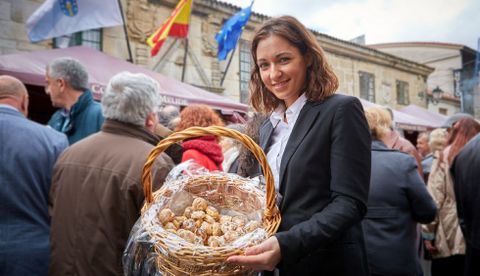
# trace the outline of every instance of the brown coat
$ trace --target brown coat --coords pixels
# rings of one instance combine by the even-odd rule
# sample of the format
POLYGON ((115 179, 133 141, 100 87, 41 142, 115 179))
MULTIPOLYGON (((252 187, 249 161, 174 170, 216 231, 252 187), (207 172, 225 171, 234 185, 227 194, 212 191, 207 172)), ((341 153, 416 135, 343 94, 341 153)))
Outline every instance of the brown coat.
MULTIPOLYGON (((51 233, 51 252, 50 275, 123 275, 121 259, 131 228, 139 217, 144 198, 142 182, 141 178, 143 166, 150 151, 158 141, 157 137, 141 127, 110 120, 106 120, 102 131, 87 138, 73 145, 62 154, 55 166, 52 186, 50 195, 51 233)), ((163 154, 157 158, 156 169, 152 170, 155 185, 158 189, 173 165, 169 157, 163 154)))
POLYGON ((465 243, 458 220, 454 190, 454 184, 449 169, 449 165, 447 159, 449 147, 444 150, 444 157, 442 162, 438 153, 435 154, 436 157, 433 162, 431 173, 429 177, 427 188, 438 208, 438 213, 436 219, 432 223, 422 226, 422 230, 425 236, 434 238, 434 244, 438 251, 432 254, 432 258, 442 258, 460 254, 465 254, 465 243))

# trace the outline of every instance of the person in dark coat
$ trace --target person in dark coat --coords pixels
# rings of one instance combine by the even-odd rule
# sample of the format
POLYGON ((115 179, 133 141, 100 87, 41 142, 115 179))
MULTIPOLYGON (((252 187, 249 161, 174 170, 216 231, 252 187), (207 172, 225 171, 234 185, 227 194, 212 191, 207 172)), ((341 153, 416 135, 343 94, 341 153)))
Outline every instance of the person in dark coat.
POLYGON ((372 133, 372 164, 369 195, 367 206, 367 213, 363 221, 369 265, 372 275, 423 275, 417 251, 419 233, 417 229, 417 223, 429 223, 435 219, 437 208, 417 170, 416 160, 409 154, 388 148, 381 139, 390 131, 379 123, 382 114, 387 112, 382 108, 368 108, 365 113, 372 133))
POLYGON ((464 275, 480 275, 480 184, 480 134, 477 134, 460 152, 453 163, 451 169, 455 184, 454 188, 457 206, 457 210, 460 226, 466 242, 466 258, 464 275))
MULTIPOLYGON (((75 275, 80 276, 102 275, 123 275, 122 257, 131 229, 139 217, 144 203, 144 193, 142 177, 144 165, 150 153, 159 141, 159 137, 153 133, 158 122, 157 109, 161 101, 160 87, 157 81, 141 73, 120 72, 110 79, 102 99, 103 111, 106 119, 101 131, 81 140, 64 151, 55 164, 50 193, 51 243, 49 276, 75 275)), ((172 160, 163 152, 156 159, 151 170, 153 192, 161 187, 167 175, 174 165, 172 160)))
POLYGON ((0 203, 0 275, 18 276, 31 275, 44 276, 48 275, 50 223, 48 212, 48 198, 52 177, 53 166, 58 157, 68 145, 67 137, 63 134, 27 119, 28 111, 28 94, 24 85, 14 77, 3 75, 0 80, 0 203))
POLYGON ((269 117, 260 128, 260 146, 264 149, 275 180, 275 186, 282 199, 279 203, 281 222, 277 233, 259 245, 248 248, 243 256, 232 256, 226 260, 233 264, 245 265, 257 270, 277 270, 280 275, 369 275, 361 221, 365 215, 370 175, 371 138, 361 103, 356 97, 334 94, 338 86, 338 80, 325 58, 323 51, 314 36, 296 19, 289 15, 267 20, 254 35, 251 51, 254 63, 250 84, 252 105, 257 112, 271 113, 269 117))

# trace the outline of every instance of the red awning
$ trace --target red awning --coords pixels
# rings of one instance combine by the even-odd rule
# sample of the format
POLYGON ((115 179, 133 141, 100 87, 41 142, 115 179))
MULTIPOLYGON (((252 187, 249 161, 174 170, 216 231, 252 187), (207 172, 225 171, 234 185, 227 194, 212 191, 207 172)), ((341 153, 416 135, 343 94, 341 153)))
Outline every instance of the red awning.
POLYGON ((6 55, 0 56, 0 74, 6 74, 16 77, 26 84, 41 86, 45 86, 45 71, 46 65, 54 59, 60 57, 71 57, 80 60, 87 68, 91 89, 94 93, 96 99, 100 99, 103 92, 108 82, 113 75, 123 71, 128 71, 134 73, 143 73, 152 77, 160 83, 161 89, 162 99, 165 104, 181 105, 184 106, 195 103, 205 104, 226 114, 232 115, 234 111, 244 113, 248 111, 248 106, 219 95, 204 90, 168 77, 122 60, 116 58, 88 47, 80 46, 61 49, 53 49, 26 53, 6 55))

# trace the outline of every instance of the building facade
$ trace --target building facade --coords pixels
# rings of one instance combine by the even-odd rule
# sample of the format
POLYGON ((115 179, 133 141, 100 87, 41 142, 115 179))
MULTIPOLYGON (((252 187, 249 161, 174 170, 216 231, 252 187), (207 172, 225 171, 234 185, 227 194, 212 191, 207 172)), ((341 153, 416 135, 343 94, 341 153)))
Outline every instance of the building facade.
MULTIPOLYGON (((133 62, 144 67, 204 89, 244 103, 248 103, 248 84, 250 76, 250 69, 253 64, 250 55, 250 42, 256 28, 269 18, 264 15, 253 13, 238 43, 229 66, 227 61, 217 61, 217 44, 214 37, 227 19, 241 8, 214 0, 197 0, 193 1, 188 40, 182 39, 168 38, 156 57, 150 57, 150 49, 145 42, 148 35, 154 32, 170 14, 178 2, 177 0, 121 0, 126 21, 126 26, 133 62)), ((409 104, 427 107, 426 97, 418 96, 427 93, 427 79, 433 68, 425 65, 354 43, 345 41, 313 31, 324 50, 328 60, 340 80, 339 92, 363 98, 376 103, 394 108, 400 108, 409 104)), ((5 54, 76 45, 87 45, 124 60, 130 59, 125 33, 122 26, 82 32, 33 44, 28 41, 25 28, 25 21, 43 1, 29 0, 0 0, 0 54, 5 54)))
POLYGON ((369 45, 370 47, 398 56, 424 64, 435 68, 435 71, 429 76, 427 81, 428 89, 428 109, 446 115, 450 115, 460 111, 471 114, 476 114, 476 117, 480 117, 479 111, 475 112, 475 106, 478 111, 478 88, 474 79, 474 69, 475 65, 476 51, 466 46, 457 44, 430 42, 404 42, 402 43, 392 43, 369 45), (433 101, 432 96, 432 91, 437 88, 444 92, 439 101, 433 101))

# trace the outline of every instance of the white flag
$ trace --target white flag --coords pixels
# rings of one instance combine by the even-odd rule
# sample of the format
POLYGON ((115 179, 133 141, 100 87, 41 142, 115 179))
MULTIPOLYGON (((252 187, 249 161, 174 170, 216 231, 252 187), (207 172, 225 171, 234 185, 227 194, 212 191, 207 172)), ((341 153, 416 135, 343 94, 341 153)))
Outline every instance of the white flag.
POLYGON ((86 30, 120 25, 124 24, 122 18, 117 0, 46 0, 29 18, 26 25, 29 38, 33 42, 86 30))

